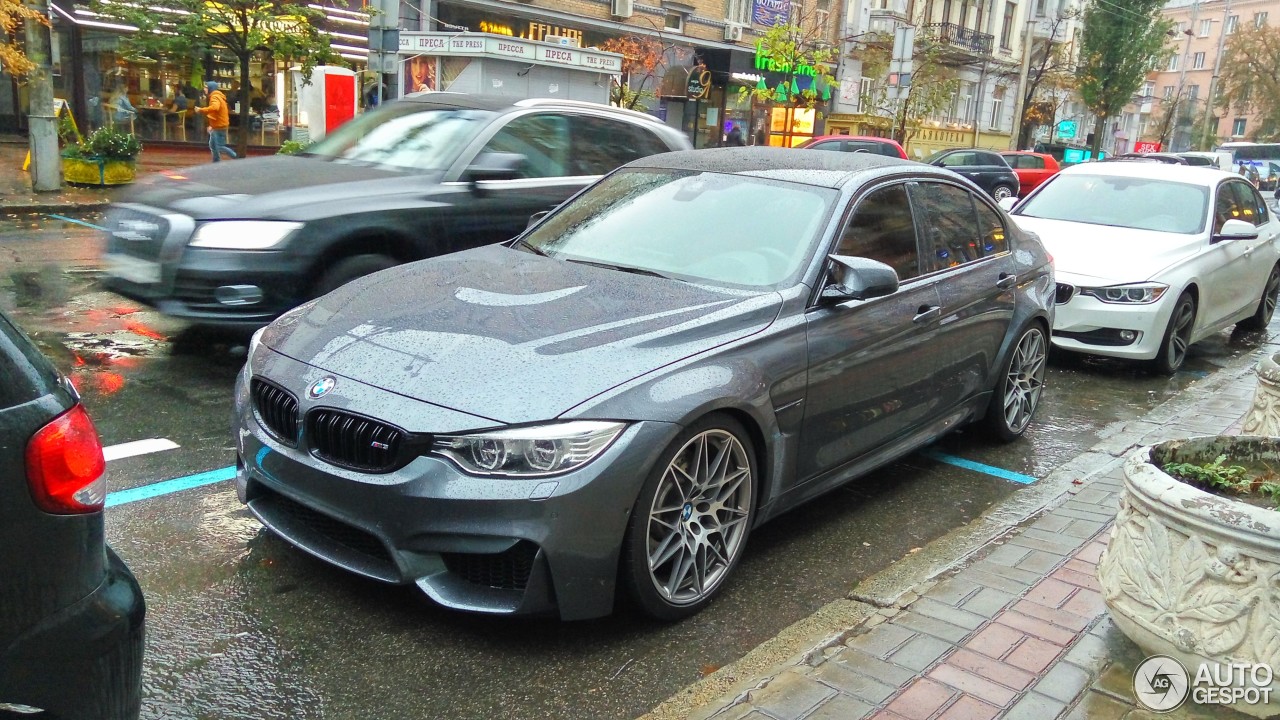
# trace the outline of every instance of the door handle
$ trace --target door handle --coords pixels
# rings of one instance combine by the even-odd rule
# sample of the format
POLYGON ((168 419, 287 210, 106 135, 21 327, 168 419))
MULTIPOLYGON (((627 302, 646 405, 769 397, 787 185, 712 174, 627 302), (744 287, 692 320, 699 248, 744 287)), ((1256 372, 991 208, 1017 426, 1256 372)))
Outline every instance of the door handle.
POLYGON ((922 305, 917 310, 917 314, 913 317, 913 322, 918 324, 927 322, 939 318, 941 314, 941 306, 934 306, 922 305))
POLYGON ((1002 289, 1007 289, 1013 287, 1017 281, 1016 275, 1006 272, 1002 272, 999 277, 995 287, 1002 289))

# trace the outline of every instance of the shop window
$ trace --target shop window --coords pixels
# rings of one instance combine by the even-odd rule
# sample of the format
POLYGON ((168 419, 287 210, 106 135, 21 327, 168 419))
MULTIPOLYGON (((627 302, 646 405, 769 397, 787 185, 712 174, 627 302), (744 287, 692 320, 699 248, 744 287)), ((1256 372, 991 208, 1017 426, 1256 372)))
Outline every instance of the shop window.
POLYGON ((868 194, 858 205, 839 242, 837 254, 873 259, 893 267, 902 281, 920 275, 916 230, 905 188, 899 184, 876 190, 868 194))

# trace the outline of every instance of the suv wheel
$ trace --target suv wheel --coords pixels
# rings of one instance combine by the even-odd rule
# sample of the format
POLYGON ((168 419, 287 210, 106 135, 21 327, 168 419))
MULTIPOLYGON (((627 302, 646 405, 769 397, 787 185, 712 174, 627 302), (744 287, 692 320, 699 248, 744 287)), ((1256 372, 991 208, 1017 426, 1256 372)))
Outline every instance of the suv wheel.
POLYGON ((318 297, 326 294, 353 280, 368 274, 393 267, 399 264, 395 259, 385 255, 377 254, 363 254, 344 258, 335 263, 324 272, 316 284, 313 296, 318 297))

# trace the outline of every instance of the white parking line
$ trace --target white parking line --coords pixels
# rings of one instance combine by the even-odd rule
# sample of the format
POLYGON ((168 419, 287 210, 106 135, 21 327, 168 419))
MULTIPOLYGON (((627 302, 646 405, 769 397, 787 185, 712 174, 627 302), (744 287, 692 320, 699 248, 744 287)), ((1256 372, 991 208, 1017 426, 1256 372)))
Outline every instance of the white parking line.
POLYGON ((123 458, 141 455, 179 448, 180 446, 170 440, 161 438, 152 438, 143 440, 128 442, 110 446, 104 448, 103 453, 106 460, 111 461, 123 458))

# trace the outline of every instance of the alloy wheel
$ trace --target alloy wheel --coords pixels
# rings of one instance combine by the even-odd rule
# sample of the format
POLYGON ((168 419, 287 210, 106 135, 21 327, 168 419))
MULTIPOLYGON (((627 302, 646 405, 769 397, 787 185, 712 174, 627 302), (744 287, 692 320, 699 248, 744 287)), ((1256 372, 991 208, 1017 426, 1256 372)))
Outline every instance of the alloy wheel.
POLYGON ((1005 424, 1010 432, 1016 434, 1021 433, 1030 422, 1038 403, 1043 386, 1047 355, 1043 332, 1038 328, 1032 328, 1022 335, 1011 359, 1006 379, 1003 407, 1005 424))
POLYGON ((714 591, 723 580, 741 551, 747 532, 752 500, 751 462, 743 445, 733 433, 722 429, 710 429, 693 437, 674 455, 659 481, 648 516, 646 549, 650 579, 658 592, 668 603, 686 605, 698 602, 714 591))
POLYGON ((1168 365, 1175 369, 1181 366, 1185 359, 1190 342, 1195 310, 1193 303, 1186 301, 1179 304, 1175 310, 1175 314, 1171 321, 1168 344, 1165 350, 1168 355, 1168 365))
POLYGON ((1000 201, 1013 196, 1013 193, 1011 189, 1005 186, 997 186, 992 193, 995 200, 1000 201))
POLYGON ((1261 319, 1264 327, 1272 318, 1277 305, 1278 295, 1280 295, 1280 270, 1273 269, 1269 276, 1267 284, 1264 291, 1263 299, 1264 307, 1263 316, 1261 319))

